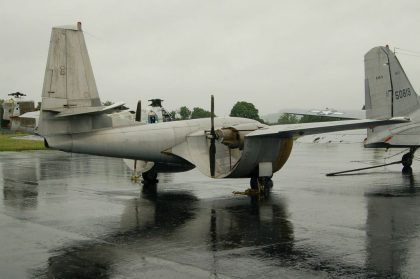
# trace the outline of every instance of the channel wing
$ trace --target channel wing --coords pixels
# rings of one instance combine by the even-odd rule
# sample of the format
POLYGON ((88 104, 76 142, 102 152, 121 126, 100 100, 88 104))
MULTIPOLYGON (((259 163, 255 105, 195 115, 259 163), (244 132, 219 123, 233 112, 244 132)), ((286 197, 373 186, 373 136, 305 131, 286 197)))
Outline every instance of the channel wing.
POLYGON ((376 120, 372 119, 354 120, 335 121, 327 122, 305 123, 300 124, 278 125, 270 126, 264 129, 260 129, 250 133, 245 137, 270 137, 285 138, 303 136, 307 135, 323 133, 358 129, 369 128, 373 128, 377 126, 388 125, 410 122, 408 118, 399 117, 386 120, 376 120))

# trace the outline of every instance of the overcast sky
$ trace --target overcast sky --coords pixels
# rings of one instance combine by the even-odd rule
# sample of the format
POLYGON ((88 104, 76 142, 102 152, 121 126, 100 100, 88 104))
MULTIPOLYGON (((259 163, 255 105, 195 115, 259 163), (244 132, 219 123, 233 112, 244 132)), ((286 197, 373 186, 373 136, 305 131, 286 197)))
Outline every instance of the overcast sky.
POLYGON ((81 21, 101 100, 124 101, 132 107, 139 99, 162 98, 167 109, 171 110, 185 105, 191 108, 197 106, 209 109, 211 93, 216 97, 216 114, 220 116, 228 115, 233 105, 238 101, 252 102, 262 115, 289 108, 315 108, 360 109, 364 103, 364 87, 363 56, 371 47, 388 44, 392 47, 418 51, 417 56, 399 55, 400 60, 414 87, 420 92, 420 1, 332 0, 272 0, 268 1, 220 0, 86 1, 44 1, 0 0, 0 98, 6 98, 8 93, 19 91, 27 94, 35 100, 40 100, 50 36, 52 26, 71 24, 81 21))

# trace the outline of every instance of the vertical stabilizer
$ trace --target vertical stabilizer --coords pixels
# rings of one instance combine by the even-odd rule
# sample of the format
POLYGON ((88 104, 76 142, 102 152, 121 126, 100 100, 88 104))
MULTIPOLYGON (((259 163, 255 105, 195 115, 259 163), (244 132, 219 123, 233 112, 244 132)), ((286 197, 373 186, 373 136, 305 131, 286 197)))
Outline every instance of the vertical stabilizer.
POLYGON ((42 95, 42 110, 62 112, 70 108, 91 107, 101 106, 92 69, 80 23, 75 26, 54 27, 52 30, 46 69, 45 74, 42 95))
POLYGON ((419 108, 419 103, 417 95, 407 77, 396 56, 388 47, 376 47, 370 50, 365 56, 365 100, 366 114, 367 118, 376 119, 383 119, 402 116, 408 116, 413 112, 419 108))
POLYGON ((90 131, 95 128, 92 115, 87 113, 100 111, 102 108, 98 93, 83 34, 80 22, 76 26, 71 26, 55 27, 52 29, 42 94, 42 103, 38 131, 41 135, 45 137, 58 134, 63 135, 67 135, 73 133, 90 131), (79 115, 72 117, 58 117, 61 115, 79 115))

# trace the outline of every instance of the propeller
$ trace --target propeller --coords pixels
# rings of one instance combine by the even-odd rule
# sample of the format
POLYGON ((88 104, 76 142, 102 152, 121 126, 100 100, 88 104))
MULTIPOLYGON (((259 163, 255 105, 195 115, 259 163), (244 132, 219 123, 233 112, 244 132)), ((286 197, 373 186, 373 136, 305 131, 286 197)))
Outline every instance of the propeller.
MULTIPOLYGON (((141 122, 141 101, 139 100, 137 104, 137 106, 135 114, 135 121, 137 122, 141 122)), ((137 160, 134 160, 134 175, 138 174, 137 173, 137 160)))
POLYGON ((135 116, 135 120, 136 122, 140 122, 141 120, 141 101, 139 100, 137 104, 137 106, 135 116))
POLYGON ((214 178, 215 176, 215 162, 216 150, 215 143, 216 139, 216 135, 214 127, 214 97, 215 96, 211 95, 211 125, 210 136, 211 134, 210 141, 209 155, 210 171, 211 177, 214 178))

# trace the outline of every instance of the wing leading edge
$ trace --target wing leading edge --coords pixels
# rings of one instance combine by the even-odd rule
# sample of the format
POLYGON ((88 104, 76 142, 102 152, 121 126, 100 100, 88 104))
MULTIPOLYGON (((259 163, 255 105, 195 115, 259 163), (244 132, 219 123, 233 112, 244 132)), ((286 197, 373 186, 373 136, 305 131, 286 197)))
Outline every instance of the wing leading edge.
POLYGON ((309 135, 314 134, 350 130, 368 128, 373 128, 377 126, 397 124, 410 122, 409 118, 399 117, 386 120, 363 119, 361 120, 350 120, 326 122, 306 123, 299 124, 279 125, 269 126, 268 128, 264 129, 257 130, 248 134, 246 137, 266 137, 285 138, 309 135))

